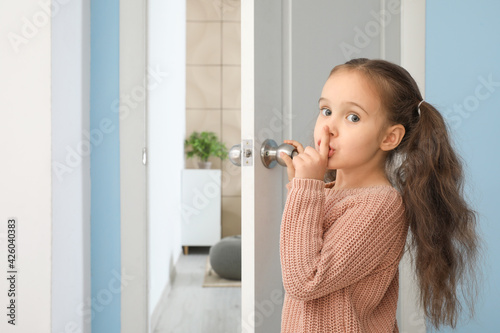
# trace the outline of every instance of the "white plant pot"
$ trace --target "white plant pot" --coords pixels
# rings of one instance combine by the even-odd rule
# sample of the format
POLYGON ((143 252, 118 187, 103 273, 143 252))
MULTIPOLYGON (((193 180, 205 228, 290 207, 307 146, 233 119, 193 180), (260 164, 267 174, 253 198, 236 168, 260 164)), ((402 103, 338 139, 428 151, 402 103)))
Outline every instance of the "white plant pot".
POLYGON ((207 162, 199 161, 198 164, 199 168, 202 169, 211 169, 211 164, 213 163, 209 161, 207 162))

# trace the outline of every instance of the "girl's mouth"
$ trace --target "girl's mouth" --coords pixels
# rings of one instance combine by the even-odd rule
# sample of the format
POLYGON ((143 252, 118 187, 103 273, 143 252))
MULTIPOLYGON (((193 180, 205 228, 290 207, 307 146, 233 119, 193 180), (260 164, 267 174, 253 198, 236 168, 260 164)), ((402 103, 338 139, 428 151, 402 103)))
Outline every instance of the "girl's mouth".
MULTIPOLYGON (((330 157, 334 154, 335 150, 331 147, 329 147, 328 157, 330 157)), ((318 151, 321 143, 321 138, 318 142, 318 151)))

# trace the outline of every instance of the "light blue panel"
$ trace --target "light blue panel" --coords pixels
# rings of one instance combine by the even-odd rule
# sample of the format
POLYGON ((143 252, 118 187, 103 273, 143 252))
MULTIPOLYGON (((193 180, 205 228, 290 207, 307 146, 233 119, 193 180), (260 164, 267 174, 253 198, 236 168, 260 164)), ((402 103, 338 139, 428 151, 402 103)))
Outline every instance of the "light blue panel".
MULTIPOLYGON (((477 305, 477 314, 475 318, 452 332, 500 332, 499 320, 500 288, 500 212, 500 197, 497 192, 500 187, 500 128, 500 21, 498 17, 500 10, 500 1, 442 0, 438 1, 427 1, 426 16, 426 100, 438 107, 448 121, 459 152, 466 162, 467 184, 467 192, 480 216, 480 226, 486 249, 482 268, 485 279, 485 283, 481 290, 481 297, 477 305)), ((451 332, 451 329, 443 329, 442 332, 451 332)))
POLYGON ((118 113, 112 111, 111 104, 119 98, 119 0, 108 0, 104 1, 91 0, 91 57, 90 122, 92 148, 91 157, 91 282, 92 308, 92 333, 119 333, 121 328, 120 319, 121 304, 120 283, 121 258, 120 247, 120 186, 119 121, 118 113))

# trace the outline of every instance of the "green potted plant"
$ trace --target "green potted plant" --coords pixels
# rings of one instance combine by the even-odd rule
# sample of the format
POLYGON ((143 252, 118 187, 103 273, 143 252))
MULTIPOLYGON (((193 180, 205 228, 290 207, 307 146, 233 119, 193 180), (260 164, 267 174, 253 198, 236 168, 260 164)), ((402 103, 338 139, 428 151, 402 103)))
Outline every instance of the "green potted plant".
POLYGON ((223 160, 228 157, 228 151, 224 143, 222 143, 214 132, 203 132, 199 133, 195 131, 191 134, 189 138, 185 140, 185 147, 187 150, 190 146, 192 150, 186 152, 187 158, 191 158, 195 156, 199 157, 200 161, 198 163, 199 167, 203 169, 210 169, 212 163, 207 160, 211 156, 219 157, 223 160))

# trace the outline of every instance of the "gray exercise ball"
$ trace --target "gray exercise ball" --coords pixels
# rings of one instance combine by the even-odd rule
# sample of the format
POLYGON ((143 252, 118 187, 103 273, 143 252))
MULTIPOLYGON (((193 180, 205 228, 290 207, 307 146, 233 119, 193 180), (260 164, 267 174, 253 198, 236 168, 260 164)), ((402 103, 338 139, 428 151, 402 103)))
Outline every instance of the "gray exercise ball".
POLYGON ((211 267, 220 277, 233 280, 241 280, 241 235, 237 235, 233 236, 229 236, 222 239, 210 248, 209 254, 211 267))

